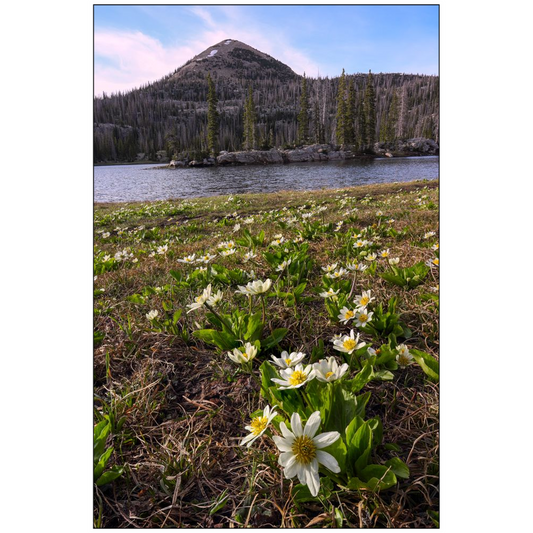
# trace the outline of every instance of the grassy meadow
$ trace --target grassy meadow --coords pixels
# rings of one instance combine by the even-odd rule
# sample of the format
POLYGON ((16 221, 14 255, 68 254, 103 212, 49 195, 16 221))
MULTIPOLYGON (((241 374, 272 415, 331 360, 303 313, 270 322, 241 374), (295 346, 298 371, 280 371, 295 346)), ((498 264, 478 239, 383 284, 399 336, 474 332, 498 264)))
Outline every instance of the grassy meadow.
POLYGON ((439 181, 419 181, 338 189, 237 195, 144 203, 94 204, 94 406, 95 448, 94 527, 420 527, 438 527, 439 495, 439 267, 439 181))

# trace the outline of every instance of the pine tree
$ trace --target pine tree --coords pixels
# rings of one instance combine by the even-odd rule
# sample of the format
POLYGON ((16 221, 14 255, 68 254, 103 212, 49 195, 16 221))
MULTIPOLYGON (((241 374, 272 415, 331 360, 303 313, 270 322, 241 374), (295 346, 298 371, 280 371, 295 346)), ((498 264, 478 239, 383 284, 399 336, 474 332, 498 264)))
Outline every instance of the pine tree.
POLYGON ((255 109, 253 101, 253 94, 251 84, 249 87, 248 96, 245 104, 244 113, 244 146, 245 150, 250 150, 254 148, 256 144, 255 128, 256 118, 255 109))
POLYGON ((399 115, 399 103, 397 94, 395 89, 393 93, 387 117, 386 129, 385 140, 388 142, 394 142, 397 136, 396 131, 399 115))
POLYGON ((339 84, 337 100, 336 127, 336 138, 337 144, 344 145, 346 141, 345 137, 346 113, 346 100, 345 102, 346 85, 345 72, 343 68, 342 74, 339 80, 339 84))
POLYGON ((364 150, 366 142, 366 120, 364 106, 364 102, 362 98, 358 101, 357 110, 357 119, 358 129, 356 143, 359 150, 364 150))
POLYGON ((304 73, 302 80, 300 102, 300 110, 297 118, 298 122, 298 144, 304 144, 308 143, 309 139, 309 104, 307 90, 307 81, 304 73))
POLYGON ((321 121, 319 103, 317 99, 314 105, 314 139, 315 143, 320 144, 324 144, 324 129, 321 121))
POLYGON ((217 110, 217 104, 218 102, 216 94, 215 85, 211 78, 210 74, 207 75, 208 89, 208 94, 207 99, 208 103, 207 126, 207 135, 208 149, 211 155, 216 155, 218 146, 219 120, 219 114, 217 110))
POLYGON ((274 127, 272 126, 269 133, 269 138, 268 145, 269 143, 269 148, 274 148, 275 146, 274 127))
POLYGON ((364 105, 366 125, 366 144, 372 149, 376 138, 376 120, 375 97, 375 93, 372 73, 369 71, 364 101, 364 105))
POLYGON ((355 125, 356 103, 356 96, 354 84, 351 78, 348 85, 348 98, 346 104, 345 138, 345 143, 352 145, 355 143, 355 125))

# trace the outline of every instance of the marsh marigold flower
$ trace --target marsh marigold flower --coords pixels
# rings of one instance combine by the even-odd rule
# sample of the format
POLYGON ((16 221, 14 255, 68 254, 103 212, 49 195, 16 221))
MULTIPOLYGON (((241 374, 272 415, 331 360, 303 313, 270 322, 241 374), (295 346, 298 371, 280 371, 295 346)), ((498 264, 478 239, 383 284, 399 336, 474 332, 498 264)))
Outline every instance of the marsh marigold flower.
POLYGON ((308 365, 304 368, 302 364, 297 364, 294 368, 292 367, 287 368, 280 371, 280 375, 282 379, 272 378, 272 381, 280 385, 279 389, 281 390, 298 388, 310 381, 315 377, 315 374, 312 365, 308 365))
POLYGON ((339 351, 350 354, 354 351, 358 350, 367 344, 364 342, 359 343, 359 333, 354 338, 354 330, 350 330, 350 335, 345 335, 340 337, 333 340, 334 348, 339 351))
POLYGON ((244 364, 249 362, 254 359, 257 354, 257 348, 248 341, 245 345, 239 348, 235 348, 232 352, 227 352, 229 358, 234 362, 238 364, 244 364))
POLYGON ((235 292, 243 294, 250 296, 262 294, 267 292, 270 289, 272 282, 269 278, 265 282, 258 280, 247 283, 246 287, 242 286, 238 286, 238 291, 235 292))
POLYGON ((315 371, 315 375, 316 379, 322 382, 331 382, 341 378, 345 374, 349 367, 348 364, 344 363, 340 367, 334 357, 329 357, 329 358, 320 360, 312 365, 315 371))
POLYGON ((305 358, 306 354, 301 352, 293 352, 289 354, 287 351, 282 351, 281 357, 270 356, 275 364, 283 369, 289 368, 295 366, 299 363, 305 358))
POLYGON ((411 364, 413 360, 413 356, 410 353, 408 348, 405 344, 401 344, 397 346, 398 353, 396 357, 397 364, 401 367, 405 367, 411 364))
POLYGON ((291 417, 291 431, 287 428, 285 423, 281 421, 280 428, 283 436, 274 436, 273 440, 281 453, 278 462, 284 469, 285 478, 289 479, 297 476, 300 483, 307 486, 313 496, 317 496, 320 486, 320 481, 318 471, 319 465, 323 465, 332 472, 339 473, 340 469, 338 462, 332 455, 321 450, 335 442, 341 435, 336 431, 327 432, 316 435, 321 422, 320 411, 315 411, 309 418, 303 428, 299 413, 293 413, 291 417))
POLYGON ((355 313, 353 310, 349 309, 345 306, 340 310, 340 314, 338 316, 339 321, 344 324, 345 324, 350 320, 351 320, 355 317, 355 313))
POLYGON ((247 447, 250 447, 254 441, 260 437, 265 431, 272 420, 278 413, 274 409, 267 405, 264 410, 262 415, 252 418, 250 425, 244 427, 251 433, 245 437, 241 440, 240 445, 245 445, 245 443, 247 447))
POLYGON ((367 290, 369 291, 363 291, 361 295, 355 296, 357 297, 353 300, 359 310, 362 310, 366 308, 370 302, 371 302, 376 299, 375 298, 371 296, 371 290, 367 290))
POLYGON ((206 289, 205 289, 201 295, 195 298, 195 302, 186 306, 190 309, 186 312, 188 313, 196 309, 198 309, 204 306, 207 301, 211 298, 211 284, 209 284, 206 289))

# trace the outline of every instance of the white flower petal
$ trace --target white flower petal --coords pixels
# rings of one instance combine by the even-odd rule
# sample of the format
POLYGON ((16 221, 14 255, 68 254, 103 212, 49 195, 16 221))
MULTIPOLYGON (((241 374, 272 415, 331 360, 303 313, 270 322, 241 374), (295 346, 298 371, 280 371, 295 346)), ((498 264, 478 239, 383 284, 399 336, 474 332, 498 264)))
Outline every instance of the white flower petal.
POLYGON ((316 451, 316 457, 319 463, 327 468, 333 472, 336 473, 340 472, 340 468, 337 461, 330 453, 319 450, 316 451))
POLYGON ((296 412, 292 414, 291 419, 291 427, 293 434, 297 437, 302 436, 303 434, 301 419, 298 413, 296 413, 296 412))
POLYGON ((281 466, 285 468, 290 466, 296 461, 296 457, 293 453, 289 452, 283 452, 285 453, 281 453, 279 457, 278 462, 281 466))
POLYGON ((273 438, 274 442, 278 448, 281 452, 292 452, 292 445, 287 440, 282 437, 276 436, 271 437, 273 438))
POLYGON ((318 472, 318 464, 315 458, 306 469, 306 483, 310 491, 313 496, 317 496, 320 486, 320 482, 318 472))
POLYGON ((315 411, 309 418, 306 423, 304 431, 304 434, 312 438, 313 438, 317 431, 319 427, 321 422, 320 413, 319 411, 315 411))
POLYGON ((296 464, 296 474, 300 483, 303 485, 307 485, 307 477, 306 468, 303 464, 296 461, 295 466, 296 464))
POLYGON ((340 436, 339 432, 335 431, 328 432, 322 433, 313 438, 313 441, 318 450, 328 446, 337 440, 340 436))
POLYGON ((245 437, 241 440, 240 445, 243 445, 254 439, 256 436, 252 433, 251 433, 245 437))
POLYGON ((284 438, 288 440, 289 440, 292 445, 292 443, 295 437, 295 435, 289 430, 284 422, 280 422, 280 429, 284 438))

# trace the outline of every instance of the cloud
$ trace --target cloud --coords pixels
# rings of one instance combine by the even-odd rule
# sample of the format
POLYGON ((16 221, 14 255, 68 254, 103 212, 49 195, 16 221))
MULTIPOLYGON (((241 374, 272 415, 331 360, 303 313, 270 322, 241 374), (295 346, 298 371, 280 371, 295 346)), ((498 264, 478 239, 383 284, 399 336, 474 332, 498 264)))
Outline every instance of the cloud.
POLYGON ((95 94, 100 96, 103 91, 107 93, 132 89, 148 82, 156 80, 171 72, 198 53, 190 45, 165 47, 160 41, 138 31, 123 31, 97 30, 95 34, 94 42, 95 64, 95 94))
POLYGON ((95 30, 94 46, 95 58, 95 95, 120 91, 127 91, 149 82, 155 81, 170 73, 190 59, 212 45, 229 38, 239 40, 285 63, 300 75, 305 72, 310 76, 315 76, 319 69, 323 70, 318 63, 296 48, 288 41, 282 30, 278 30, 248 17, 236 6, 224 6, 217 10, 210 10, 197 6, 186 9, 200 19, 202 26, 196 34, 195 38, 180 45, 164 44, 159 40, 139 31, 100 29, 95 30))

